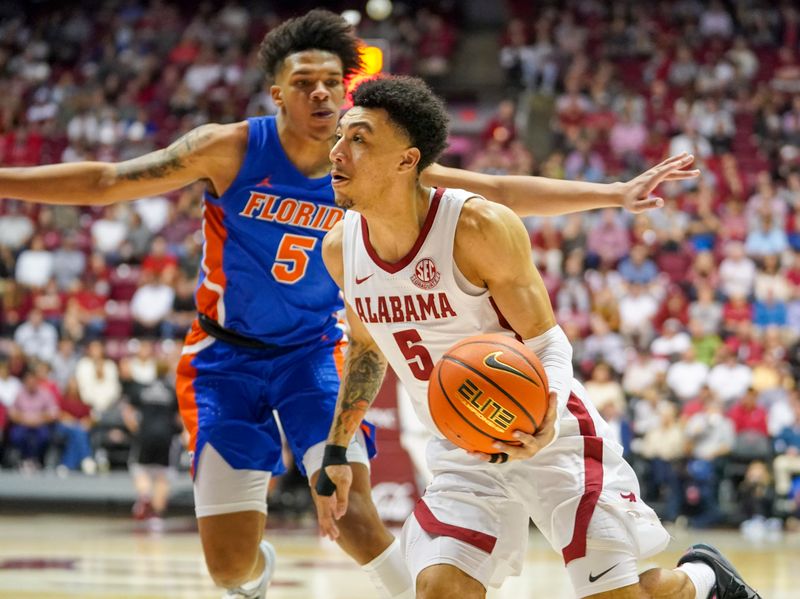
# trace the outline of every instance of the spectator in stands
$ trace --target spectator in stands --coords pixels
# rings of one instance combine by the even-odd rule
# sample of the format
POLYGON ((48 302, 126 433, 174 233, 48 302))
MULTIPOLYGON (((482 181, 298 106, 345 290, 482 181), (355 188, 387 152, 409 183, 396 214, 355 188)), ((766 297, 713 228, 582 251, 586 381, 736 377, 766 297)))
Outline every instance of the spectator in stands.
POLYGON ((766 301, 769 294, 775 301, 782 302, 787 301, 791 295, 791 284, 783 272, 781 272, 780 257, 778 254, 768 254, 763 257, 760 269, 757 272, 754 285, 754 294, 757 301, 766 301))
POLYGON ((683 132, 675 136, 670 140, 669 149, 669 154, 687 152, 694 155, 699 158, 706 159, 712 155, 712 148, 710 142, 698 131, 697 124, 690 118, 683 127, 683 132))
POLYGON ((591 319, 591 334, 586 338, 583 352, 584 368, 591 368, 594 363, 600 361, 607 363, 618 373, 624 372, 627 365, 626 346, 622 336, 612 331, 604 318, 595 315, 591 319))
POLYGON ((658 274, 658 270, 655 263, 648 257, 648 249, 640 243, 632 247, 629 255, 620 262, 618 269, 622 277, 629 283, 634 283, 642 285, 648 285, 654 282, 658 274))
POLYGON ((769 435, 767 427, 767 412, 763 407, 758 405, 758 392, 753 387, 749 387, 746 392, 731 408, 727 414, 733 423, 736 434, 751 433, 767 438, 769 435))
POLYGON ((751 323, 753 318, 753 306, 749 303, 744 295, 735 292, 723 306, 723 333, 729 335, 734 333, 745 323, 751 323))
POLYGON ((662 392, 657 387, 653 386, 646 389, 637 397, 632 400, 632 430, 637 437, 643 437, 650 431, 656 428, 661 424, 662 418, 662 410, 667 406, 673 406, 674 404, 666 398, 662 392))
POLYGON ((593 150, 590 139, 586 136, 580 136, 576 141, 574 149, 567 154, 564 164, 565 175, 568 179, 579 180, 596 183, 604 181, 606 173, 605 163, 602 156, 597 151, 593 150))
POLYGON ((787 198, 775 186, 771 173, 767 171, 761 171, 757 174, 756 191, 748 200, 745 210, 748 231, 756 230, 761 223, 763 215, 771 215, 774 223, 778 228, 785 228, 788 211, 787 198))
POLYGON ((4 214, 0 215, 0 246, 5 246, 16 252, 24 247, 35 231, 33 220, 26 213, 26 208, 18 202, 5 200, 4 203, 4 214))
POLYGON ((73 232, 69 232, 63 237, 59 246, 53 253, 53 274, 60 290, 65 291, 82 275, 86 267, 86 258, 84 253, 77 248, 77 234, 73 232))
POLYGON ((773 292, 769 290, 764 300, 757 300, 753 305, 753 324, 761 330, 771 327, 782 327, 786 326, 788 317, 786 303, 775 298, 773 292))
POLYGON ((629 354, 628 363, 624 371, 622 378, 622 383, 623 389, 628 396, 642 397, 645 391, 654 387, 659 377, 665 374, 668 364, 666 361, 657 359, 648 351, 643 351, 631 348, 628 353, 629 354))
POLYGON ((725 342, 725 348, 734 354, 739 361, 751 366, 760 360, 763 354, 763 345, 758 339, 755 334, 755 330, 750 320, 743 320, 735 326, 734 334, 728 337, 725 342))
POLYGON ((628 338, 636 347, 647 347, 653 338, 653 332, 652 320, 658 309, 658 300, 643 283, 631 283, 628 288, 629 292, 619 301, 620 332, 628 338))
MULTIPOLYGON (((669 286, 667 290, 666 294, 663 298, 657 311, 654 315, 652 321, 655 328, 663 331, 665 323, 669 320, 675 320, 679 322, 682 327, 688 324, 688 309, 689 303, 684 292, 680 286, 669 286)), ((663 293, 663 290, 658 286, 654 285, 653 288, 663 293)))
POLYGON ((22 251, 19 255, 16 262, 16 279, 19 284, 29 287, 38 288, 43 287, 50 279, 53 275, 54 269, 54 258, 52 253, 45 248, 44 241, 41 235, 35 234, 32 238, 30 244, 30 248, 22 251))
POLYGON ((55 354, 58 340, 58 331, 53 325, 45 321, 40 309, 32 309, 28 315, 28 319, 17 328, 14 334, 14 340, 26 356, 50 362, 55 354))
POLYGON ((170 283, 174 278, 175 268, 169 268, 158 274, 148 271, 143 271, 138 288, 131 299, 131 311, 134 321, 134 334, 138 336, 154 337, 158 335, 161 323, 170 313, 175 297, 175 292, 170 283))
POLYGON ((79 359, 76 367, 75 376, 81 398, 92 408, 92 416, 95 421, 101 420, 106 412, 120 397, 121 390, 118 371, 117 367, 113 360, 106 358, 102 341, 96 340, 90 342, 83 357, 79 359))
POLYGON ((157 376, 157 362, 154 352, 154 346, 152 340, 140 340, 138 344, 138 349, 135 355, 130 357, 128 360, 132 380, 139 385, 147 385, 153 382, 157 376))
POLYGON ((517 134, 515 123, 516 108, 512 100, 503 100, 498 104, 497 111, 487 123, 481 133, 480 137, 482 144, 487 144, 491 141, 499 143, 502 148, 507 149, 511 142, 516 138, 517 134))
POLYGON ((612 378, 612 371, 608 364, 600 362, 593 367, 590 379, 585 382, 586 389, 588 394, 597 408, 601 411, 607 403, 613 404, 617 409, 616 413, 621 414, 626 411, 626 405, 624 393, 620 384, 612 378))
POLYGON ((91 415, 91 408, 81 398, 76 379, 70 378, 63 392, 59 397, 60 417, 55 429, 57 436, 63 444, 60 465, 66 470, 80 470, 87 474, 92 475, 97 471, 97 465, 92 456, 92 449, 90 441, 90 433, 93 423, 91 415))
POLYGON ((177 397, 174 388, 167 378, 171 369, 167 363, 159 361, 155 378, 146 384, 137 383, 130 388, 122 408, 126 425, 133 436, 131 468, 138 499, 133 507, 133 514, 138 519, 152 519, 150 524, 157 528, 163 525, 160 521, 166 511, 172 474, 170 455, 174 436, 181 430, 178 415, 177 397))
POLYGON ((727 405, 742 397, 750 387, 752 379, 751 369, 746 365, 739 362, 735 354, 723 346, 720 351, 716 363, 709 372, 708 383, 711 390, 727 405))
POLYGON ((597 260, 611 264, 615 264, 628 253, 630 246, 629 237, 626 230, 619 221, 619 213, 611 209, 604 209, 601 213, 599 222, 594 225, 587 236, 587 249, 590 256, 597 260))
POLYGON ((717 500, 719 474, 725 459, 730 453, 734 443, 735 434, 732 422, 724 415, 722 401, 713 398, 703 406, 702 410, 690 417, 686 423, 685 431, 691 448, 687 470, 689 477, 689 489, 687 489, 687 498, 696 512, 690 520, 691 526, 700 528, 710 526, 718 522, 721 516, 717 500))
POLYGON ((698 395, 701 389, 706 383, 709 371, 708 365, 697 359, 694 347, 690 346, 682 355, 681 359, 671 365, 667 371, 666 382, 670 389, 681 402, 686 402, 698 395))
POLYGON ((620 408, 618 403, 611 401, 605 401, 598 409, 605 422, 608 423, 610 431, 610 438, 617 442, 623 449, 623 455, 629 459, 633 437, 632 427, 625 410, 620 408))
POLYGON ((720 264, 719 272, 721 281, 721 290, 728 299, 737 296, 746 298, 751 294, 755 280, 756 270, 755 264, 745 253, 744 246, 737 242, 730 242, 726 249, 726 256, 720 264))
POLYGON ((14 403, 22 388, 22 383, 19 378, 13 376, 10 372, 8 360, 4 357, 0 356, 0 402, 4 407, 6 412, 14 403))
POLYGON ((656 356, 671 360, 675 360, 686 352, 691 346, 691 338, 686 332, 682 330, 682 326, 679 320, 671 318, 664 322, 661 335, 655 338, 650 346, 650 351, 656 356))
POLYGON ((763 358, 752 367, 752 386, 758 394, 766 399, 772 397, 772 393, 780 390, 782 382, 782 376, 780 360, 771 352, 765 352, 763 358))
POLYGON ((765 531, 773 530, 779 532, 782 525, 779 519, 772 518, 774 498, 774 490, 770 473, 766 463, 761 460, 754 460, 748 466, 743 480, 740 484, 738 490, 738 500, 741 505, 745 520, 740 527, 745 538, 755 541, 763 540, 765 531))
POLYGON ((763 257, 770 254, 781 254, 789 248, 786 232, 777 224, 771 213, 760 214, 758 227, 749 232, 746 239, 745 246, 747 255, 753 257, 763 257))
POLYGON ((721 337, 715 332, 707 332, 703 321, 692 319, 689 323, 689 333, 692 339, 692 348, 694 349, 696 360, 710 367, 713 363, 719 349, 723 344, 721 337))
POLYGON ((697 287, 697 299, 689 304, 689 322, 696 321, 703 327, 703 333, 707 335, 714 335, 719 331, 722 323, 722 306, 714 297, 714 288, 709 285, 704 284, 697 287))
POLYGON ((789 405, 792 409, 793 421, 782 428, 774 442, 775 458, 773 465, 775 476, 775 486, 778 496, 786 497, 792 488, 792 479, 800 473, 800 395, 795 391, 789 405))
POLYGON ((647 430, 639 447, 639 452, 647 461, 650 473, 646 479, 648 485, 656 491, 653 495, 664 497, 665 505, 660 517, 669 522, 674 522, 680 514, 683 500, 683 491, 680 476, 680 471, 685 452, 686 440, 682 424, 677 420, 677 408, 669 402, 661 401, 655 411, 657 423, 647 430))
POLYGON ((67 338, 59 339, 57 351, 51 361, 52 372, 51 377, 61 391, 65 390, 69 380, 73 378, 79 357, 76 350, 74 341, 67 338))
POLYGON ((44 455, 52 435, 52 424, 58 419, 59 411, 57 400, 50 392, 40 385, 39 379, 34 372, 30 371, 24 375, 24 384, 8 412, 11 425, 9 433, 9 445, 20 452, 23 468, 30 470, 42 466, 44 462, 44 455))
POLYGON ((149 251, 142 261, 142 271, 148 271, 156 275, 169 268, 174 270, 178 265, 178 259, 168 251, 166 240, 161 235, 157 235, 153 238, 149 251))

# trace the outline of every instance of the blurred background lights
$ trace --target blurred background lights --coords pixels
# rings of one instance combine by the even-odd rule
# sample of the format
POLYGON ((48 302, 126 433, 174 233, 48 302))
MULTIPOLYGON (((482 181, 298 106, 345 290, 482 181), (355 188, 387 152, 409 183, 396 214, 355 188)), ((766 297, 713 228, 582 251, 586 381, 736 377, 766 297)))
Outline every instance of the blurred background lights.
POLYGON ((378 21, 386 19, 391 15, 393 7, 391 0, 368 0, 365 8, 368 16, 372 19, 378 21))
POLYGON ((361 13, 357 10, 346 10, 341 13, 342 18, 344 18, 351 26, 356 27, 360 24, 362 18, 361 13))

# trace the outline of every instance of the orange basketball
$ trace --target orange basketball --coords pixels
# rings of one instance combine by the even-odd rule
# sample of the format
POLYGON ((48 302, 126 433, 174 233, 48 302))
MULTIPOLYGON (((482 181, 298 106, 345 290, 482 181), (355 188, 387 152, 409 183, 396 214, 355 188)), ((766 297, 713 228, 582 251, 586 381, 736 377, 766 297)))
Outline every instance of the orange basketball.
POLYGON ((534 352, 513 338, 499 334, 486 334, 468 338, 452 346, 435 366, 429 379, 428 397, 429 407, 434 423, 444 436, 458 446, 468 450, 493 454, 498 452, 491 444, 496 440, 517 445, 512 435, 516 429, 528 433, 534 433, 544 418, 549 401, 548 382, 544 369, 534 352))

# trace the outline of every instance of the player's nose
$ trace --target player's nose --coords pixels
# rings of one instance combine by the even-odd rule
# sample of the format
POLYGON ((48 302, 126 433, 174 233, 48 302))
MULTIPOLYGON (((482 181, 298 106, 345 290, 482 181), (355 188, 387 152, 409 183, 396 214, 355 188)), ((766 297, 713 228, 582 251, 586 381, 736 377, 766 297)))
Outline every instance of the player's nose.
POLYGON ((325 100, 330 97, 330 93, 328 89, 322 81, 318 81, 315 86, 310 95, 312 99, 319 100, 325 100))
POLYGON ((344 137, 340 137, 336 142, 330 152, 329 158, 332 163, 339 163, 343 162, 344 155, 343 150, 343 143, 344 137))

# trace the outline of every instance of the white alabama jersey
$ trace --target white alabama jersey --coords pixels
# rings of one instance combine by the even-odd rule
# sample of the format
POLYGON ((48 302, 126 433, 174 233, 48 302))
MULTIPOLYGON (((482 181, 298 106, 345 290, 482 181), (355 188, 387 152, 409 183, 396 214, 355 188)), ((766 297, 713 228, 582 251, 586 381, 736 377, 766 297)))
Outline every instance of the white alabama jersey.
POLYGON ((477 334, 498 333, 514 334, 496 308, 487 288, 474 287, 458 269, 453 257, 454 239, 460 213, 465 201, 476 194, 462 190, 432 189, 429 211, 417 241, 405 257, 393 264, 382 261, 370 243, 366 220, 356 211, 350 210, 345 214, 343 244, 345 296, 410 394, 416 412, 427 428, 438 437, 443 437, 433 423, 427 404, 428 379, 433 366, 452 345, 460 340, 477 334))

